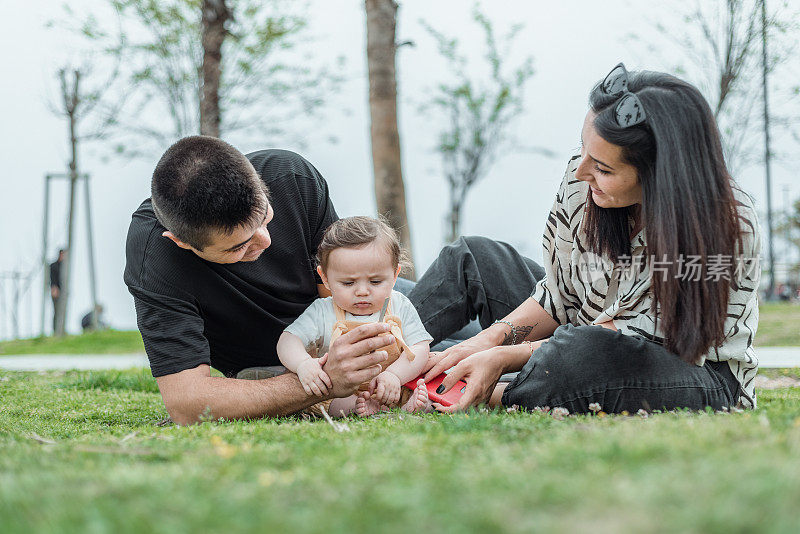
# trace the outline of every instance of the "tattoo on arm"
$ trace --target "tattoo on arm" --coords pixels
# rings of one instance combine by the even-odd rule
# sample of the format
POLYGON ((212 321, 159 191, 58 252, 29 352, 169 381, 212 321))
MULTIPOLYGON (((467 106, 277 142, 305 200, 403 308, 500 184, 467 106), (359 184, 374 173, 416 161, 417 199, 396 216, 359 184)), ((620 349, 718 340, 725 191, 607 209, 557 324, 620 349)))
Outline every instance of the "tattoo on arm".
POLYGON ((502 342, 501 345, 512 345, 512 344, 514 337, 514 329, 512 328, 511 332, 506 333, 502 342))
POLYGON ((516 342, 519 343, 526 340, 531 333, 534 328, 539 324, 537 323, 531 326, 523 326, 517 327, 515 331, 516 337, 516 342))
POLYGON ((518 344, 526 340, 539 323, 538 322, 531 326, 513 326, 510 332, 506 333, 501 345, 511 345, 518 344))

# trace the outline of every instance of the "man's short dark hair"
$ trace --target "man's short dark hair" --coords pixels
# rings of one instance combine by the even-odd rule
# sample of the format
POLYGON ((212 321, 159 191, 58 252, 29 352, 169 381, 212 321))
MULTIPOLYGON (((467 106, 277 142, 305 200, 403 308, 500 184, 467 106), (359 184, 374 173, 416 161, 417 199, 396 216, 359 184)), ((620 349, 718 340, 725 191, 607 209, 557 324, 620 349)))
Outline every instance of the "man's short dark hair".
POLYGON ((179 140, 164 153, 154 170, 151 189, 153 209, 160 223, 177 238, 198 250, 202 250, 210 243, 212 231, 232 232, 238 227, 258 224, 266 209, 267 188, 247 158, 231 145, 217 138, 206 136, 191 136, 179 140))

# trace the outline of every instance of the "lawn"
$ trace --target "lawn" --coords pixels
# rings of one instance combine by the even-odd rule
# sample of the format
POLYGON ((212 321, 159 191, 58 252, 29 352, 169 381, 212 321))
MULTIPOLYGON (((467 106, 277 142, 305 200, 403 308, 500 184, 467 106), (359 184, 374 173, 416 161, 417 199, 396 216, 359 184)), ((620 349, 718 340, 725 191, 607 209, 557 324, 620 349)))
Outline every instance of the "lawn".
POLYGON ((21 354, 105 354, 145 352, 141 336, 138 330, 129 331, 109 330, 62 337, 41 337, 0 342, 0 355, 21 354))
POLYGON ((758 331, 755 340, 756 347, 761 346, 800 346, 800 304, 783 302, 761 303, 759 310, 760 314, 758 331))
POLYGON ((349 430, 338 434, 327 422, 292 419, 210 423, 191 427, 157 426, 166 415, 152 378, 143 370, 119 372, 0 373, 0 522, 3 532, 265 532, 428 532, 795 532, 800 521, 800 388, 760 391, 758 411, 732 414, 685 413, 642 416, 568 417, 562 421, 543 413, 474 412, 460 415, 391 416, 366 420, 346 420, 349 430))

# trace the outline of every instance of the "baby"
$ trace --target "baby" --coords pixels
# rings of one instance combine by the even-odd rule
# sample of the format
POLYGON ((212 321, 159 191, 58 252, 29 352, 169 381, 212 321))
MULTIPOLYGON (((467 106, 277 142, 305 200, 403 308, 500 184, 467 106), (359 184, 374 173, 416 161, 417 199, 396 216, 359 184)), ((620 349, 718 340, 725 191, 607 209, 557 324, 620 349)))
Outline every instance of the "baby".
POLYGON ((409 395, 402 385, 420 375, 428 359, 431 337, 424 328, 414 307, 406 297, 393 289, 401 268, 401 250, 395 232, 384 222, 368 217, 359 216, 342 219, 333 223, 326 231, 317 251, 318 272, 331 297, 317 299, 280 336, 277 346, 278 357, 287 369, 297 374, 307 394, 328 394, 332 382, 314 356, 321 356, 327 352, 332 341, 356 322, 377 322, 386 297, 391 299, 384 320, 392 326, 392 333, 397 340, 397 349, 389 352, 399 356, 368 384, 364 384, 358 394, 331 401, 327 411, 336 416, 354 413, 360 416, 368 416, 401 404, 403 409, 412 412, 423 411, 429 408, 427 389, 422 379, 418 380, 415 390, 409 395))

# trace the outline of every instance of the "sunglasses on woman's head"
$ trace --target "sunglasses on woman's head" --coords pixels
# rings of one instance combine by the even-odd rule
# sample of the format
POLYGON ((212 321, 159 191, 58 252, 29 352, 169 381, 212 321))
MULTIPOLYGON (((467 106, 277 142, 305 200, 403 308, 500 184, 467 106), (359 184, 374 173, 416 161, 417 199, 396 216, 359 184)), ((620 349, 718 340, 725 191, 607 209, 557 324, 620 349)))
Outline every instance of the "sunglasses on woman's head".
POLYGON ((601 90, 606 94, 610 96, 615 96, 622 95, 615 107, 615 119, 618 125, 622 128, 633 126, 642 123, 647 119, 641 102, 637 95, 628 90, 628 74, 623 63, 618 63, 609 73, 604 79, 601 85, 601 90))

